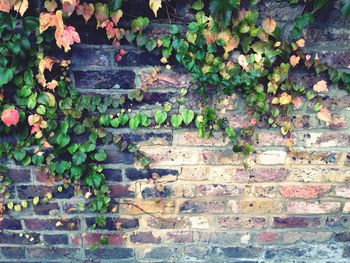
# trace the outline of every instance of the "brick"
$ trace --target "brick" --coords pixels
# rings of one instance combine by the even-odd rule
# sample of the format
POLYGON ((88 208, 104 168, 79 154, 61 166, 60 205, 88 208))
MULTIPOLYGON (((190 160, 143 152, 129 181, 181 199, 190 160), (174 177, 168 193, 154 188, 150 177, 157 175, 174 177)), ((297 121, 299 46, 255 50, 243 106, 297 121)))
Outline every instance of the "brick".
POLYGON ((244 128, 250 125, 250 123, 251 117, 247 114, 248 115, 238 114, 225 114, 227 115, 223 115, 228 119, 229 125, 229 126, 237 128, 244 128))
POLYGON ((290 186, 281 186, 279 190, 281 195, 286 198, 302 198, 306 199, 313 198, 318 198, 323 196, 330 191, 331 187, 332 186, 326 185, 294 185, 290 186))
POLYGON ((34 211, 36 214, 43 215, 54 215, 58 213, 60 209, 59 208, 58 203, 54 202, 56 203, 39 203, 35 206, 34 207, 34 211))
POLYGON ((238 202, 238 210, 242 213, 277 213, 281 212, 282 208, 282 204, 280 202, 273 200, 269 200, 260 199, 256 200, 242 200, 238 202))
POLYGON ((264 198, 274 198, 276 195, 277 191, 277 187, 275 185, 272 185, 268 186, 255 186, 255 188, 254 193, 253 193, 255 197, 264 198))
POLYGON ((66 257, 69 258, 77 258, 78 256, 78 251, 77 249, 67 248, 61 248, 55 247, 49 248, 29 247, 27 250, 27 254, 29 258, 38 259, 51 259, 49 260, 56 259, 61 259, 66 257))
POLYGON ((190 167, 184 166, 181 171, 181 175, 180 173, 179 178, 180 180, 193 181, 200 181, 208 179, 208 168, 204 166, 200 166, 190 167))
POLYGON ((319 132, 308 132, 310 133, 305 133, 300 135, 303 136, 304 147, 341 147, 345 145, 349 145, 350 143, 350 135, 345 133, 339 133, 319 132))
POLYGON ((286 159, 286 164, 313 164, 317 165, 324 164, 330 164, 328 165, 336 164, 337 160, 339 159, 340 155, 341 154, 333 152, 329 152, 307 151, 291 151, 288 156, 287 161, 286 159))
POLYGON ((32 233, 28 233, 28 234, 30 238, 26 238, 26 236, 25 235, 21 236, 17 233, 4 232, 0 232, 0 244, 6 244, 6 245, 10 244, 27 245, 36 244, 40 242, 39 235, 40 234, 32 233), (30 241, 30 239, 32 236, 34 240, 30 241))
POLYGON ((350 198, 350 186, 336 186, 335 189, 335 195, 339 197, 348 198, 350 198))
POLYGON ((237 185, 219 184, 203 184, 198 186, 198 191, 197 189, 198 196, 236 196, 243 195, 245 191, 245 190, 244 186, 237 185))
POLYGON ((241 169, 237 169, 236 173, 234 177, 234 180, 240 182, 280 182, 285 180, 289 173, 289 170, 288 170, 284 168, 257 168, 255 169, 247 169, 249 170, 241 169))
POLYGON ((131 49, 126 48, 127 53, 123 56, 123 59, 119 62, 115 62, 115 65, 120 66, 134 67, 147 66, 158 66, 161 58, 161 55, 156 55, 147 51, 143 51, 139 50, 131 49))
POLYGON ((4 174, 6 177, 11 179, 13 183, 26 183, 31 181, 31 171, 27 169, 9 169, 7 173, 4 174))
POLYGON ((197 131, 193 131, 175 130, 173 134, 173 145, 177 145, 186 146, 190 145, 193 146, 224 146, 228 144, 228 142, 227 137, 224 137, 222 133, 215 133, 209 138, 200 138, 197 131))
POLYGON ((318 228, 320 225, 320 218, 302 217, 273 217, 273 228, 318 228))
POLYGON ((52 193, 54 199, 55 198, 64 199, 68 199, 74 196, 74 191, 73 187, 69 187, 68 189, 64 189, 62 192, 58 192, 57 189, 44 186, 40 185, 20 185, 16 187, 17 189, 18 195, 20 199, 32 199, 36 196, 38 196, 41 198, 45 197, 46 194, 50 192, 52 193))
POLYGON ((103 163, 113 164, 117 164, 121 163, 126 164, 133 164, 134 162, 134 157, 131 153, 121 152, 119 151, 115 148, 111 149, 106 149, 107 156, 107 160, 103 163))
POLYGON ((152 165, 159 165, 157 164, 166 165, 178 165, 193 164, 197 164, 197 154, 196 150, 190 149, 182 149, 174 147, 167 147, 163 146, 165 147, 140 147, 140 151, 142 152, 151 159, 152 163, 152 165))
POLYGON ((264 217, 240 217, 226 216, 224 217, 218 217, 217 219, 217 223, 219 227, 219 228, 238 229, 258 229, 265 228, 267 225, 267 219, 264 217))
POLYGON ((189 243, 193 242, 193 237, 192 232, 188 231, 169 231, 171 232, 167 232, 164 239, 165 242, 174 243, 189 243))
POLYGON ((255 240, 256 242, 264 244, 269 243, 277 243, 278 241, 280 236, 279 233, 271 231, 264 231, 266 232, 261 232, 257 234, 256 235, 255 240))
POLYGON ((340 216, 330 216, 326 217, 325 223, 325 227, 332 229, 334 232, 334 229, 343 229, 347 230, 350 226, 350 217, 348 216, 344 216, 338 215, 340 216))
POLYGON ((35 169, 34 172, 35 180, 36 182, 45 184, 47 186, 54 186, 59 180, 57 177, 50 175, 47 171, 39 169, 35 169))
POLYGON ((279 248, 268 250, 266 251, 265 256, 266 259, 279 258, 277 259, 286 258, 290 258, 288 257, 295 258, 299 258, 304 256, 307 252, 307 248, 300 247, 296 247, 294 248, 279 248))
POLYGON ((258 12, 264 17, 271 17, 279 21, 292 21, 299 16, 301 11, 302 11, 302 7, 298 5, 290 5, 285 2, 273 1, 268 3, 268 5, 259 5, 257 6, 259 11, 258 12))
POLYGON ((130 185, 114 184, 113 185, 109 185, 109 189, 110 193, 109 192, 110 197, 115 198, 121 198, 134 197, 134 191, 129 190, 131 189, 130 185))
POLYGON ((191 223, 191 229, 209 229, 211 225, 208 218, 204 216, 193 216, 189 218, 189 219, 191 223))
POLYGON ((344 205, 343 209, 343 213, 350 213, 350 202, 346 202, 344 205))
POLYGON ((101 49, 99 48, 89 48, 81 46, 74 46, 72 49, 72 69, 81 68, 87 69, 88 68, 94 69, 97 68, 109 68, 111 65, 111 55, 110 51, 101 49))
POLYGON ((224 245, 241 242, 240 241, 242 237, 245 233, 225 232, 220 231, 216 231, 214 232, 195 232, 196 240, 196 242, 211 244, 224 244, 224 245))
POLYGON ((312 230, 309 232, 304 231, 302 232, 283 232, 282 235, 282 242, 286 244, 290 244, 298 242, 312 242, 321 243, 329 240, 332 238, 333 234, 332 232, 320 232, 312 230))
POLYGON ((94 244, 98 244, 102 236, 108 239, 108 245, 119 246, 123 245, 124 241, 124 236, 121 234, 110 234, 92 233, 83 233, 82 236, 82 242, 83 246, 90 246, 94 244))
POLYGON ((294 141, 296 140, 296 136, 295 134, 291 134, 288 138, 282 135, 281 133, 273 131, 263 131, 261 130, 257 132, 256 136, 253 140, 254 146, 258 147, 275 146, 280 146, 284 147, 286 145, 286 141, 291 139, 294 141))
POLYGON ((143 133, 125 133, 121 134, 121 137, 126 141, 130 143, 131 141, 139 146, 168 146, 172 145, 173 138, 173 134, 172 133, 167 131, 155 132, 149 132, 143 131, 143 133))
POLYGON ((164 201, 160 202, 156 200, 155 201, 147 200, 134 200, 127 203, 121 205, 122 210, 124 214, 136 214, 153 213, 151 214, 160 213, 169 213, 173 212, 175 206, 174 201, 164 201))
POLYGON ((214 165, 217 164, 226 164, 241 165, 244 160, 244 158, 241 154, 235 153, 230 149, 216 149, 214 150, 203 150, 200 154, 200 159, 201 163, 206 164, 214 165))
POLYGON ((172 175, 173 176, 177 176, 179 173, 179 171, 174 169, 148 169, 146 170, 142 169, 129 168, 125 169, 125 175, 128 179, 133 181, 143 179, 150 179, 153 173, 154 173, 160 176, 160 177, 172 175))
POLYGON ((130 70, 105 70, 103 71, 74 71, 75 84, 76 88, 84 90, 85 89, 107 89, 111 91, 121 89, 132 89, 136 87, 134 83, 135 79, 135 73, 130 70))
POLYGON ((335 233, 334 238, 335 241, 340 242, 350 242, 350 232, 341 232, 339 233, 335 233))
POLYGON ((62 244, 68 244, 68 236, 64 234, 51 234, 49 235, 43 235, 44 242, 47 244, 53 245, 62 244))
POLYGON ((15 247, 2 247, 0 250, 2 254, 5 258, 12 259, 24 259, 26 257, 25 252, 25 248, 15 247))
POLYGON ((182 217, 162 217, 161 219, 159 218, 150 217, 146 218, 146 223, 148 227, 155 229, 181 229, 188 228, 190 223, 189 222, 188 218, 182 217))
POLYGON ((133 249, 129 248, 115 247, 111 248, 98 248, 95 250, 85 250, 85 254, 87 259, 91 260, 96 259, 96 260, 107 259, 128 259, 133 257, 133 249))
POLYGON ((25 219, 24 221, 27 229, 32 231, 39 230, 60 230, 65 231, 70 230, 70 231, 74 230, 78 230, 78 220, 76 219, 59 220, 39 219, 25 219), (57 222, 60 222, 59 225, 56 226, 57 222))
POLYGON ((159 243, 161 242, 161 238, 159 237, 155 237, 151 231, 147 232, 137 232, 130 235, 130 241, 133 243, 143 243, 147 244, 152 243, 159 243))
POLYGON ((105 176, 106 181, 115 182, 121 182, 122 180, 122 174, 120 169, 104 169, 103 172, 105 176))
POLYGON ((338 202, 323 201, 321 202, 307 202, 301 201, 299 202, 295 201, 293 202, 289 202, 287 205, 287 210, 289 213, 296 214, 319 214, 330 213, 334 213, 338 211, 340 207, 340 203, 338 202))
MULTIPOLYGON (((97 229, 103 229, 111 231, 126 229, 134 229, 139 227, 139 220, 137 219, 122 218, 116 217, 106 217, 106 224, 103 226, 96 226, 97 229)), ((86 223, 89 228, 91 228, 95 223, 95 218, 93 217, 88 217, 90 218, 86 218, 86 223)))
POLYGON ((271 150, 267 150, 269 151, 265 151, 257 155, 257 163, 260 164, 267 165, 271 165, 284 164, 286 159, 287 154, 285 151, 271 150))
POLYGON ((185 260, 189 261, 193 261, 204 260, 208 259, 210 249, 209 247, 205 247, 201 245, 191 245, 187 244, 184 249, 185 260))
POLYGON ((174 192, 171 185, 165 185, 157 183, 159 184, 151 186, 147 185, 147 186, 142 185, 142 189, 141 194, 142 198, 146 199, 147 198, 166 198, 174 196, 174 192))
MULTIPOLYGON (((189 87, 192 79, 190 75, 171 71, 173 72, 163 71, 165 72, 159 72, 156 79, 151 85, 147 85, 148 88, 156 89, 163 88, 184 88, 189 87)), ((141 77, 141 85, 143 86, 148 83, 149 82, 147 82, 150 77, 150 72, 142 72, 141 77)))
POLYGON ((224 202, 222 201, 201 201, 189 200, 180 204, 179 211, 181 213, 222 213, 224 210, 224 202))
POLYGON ((3 230, 21 230, 22 228, 20 220, 16 219, 12 219, 4 218, 1 220, 0 221, 0 229, 3 230))
POLYGON ((180 247, 171 247, 162 246, 158 247, 150 247, 149 249, 145 249, 141 248, 136 250, 138 259, 143 260, 147 260, 151 262, 158 262, 156 261, 162 260, 162 262, 178 262, 179 256, 180 258, 181 252, 180 247))
POLYGON ((212 256, 216 257, 235 258, 257 258, 261 256, 263 252, 264 251, 260 248, 254 247, 248 246, 250 247, 224 247, 226 248, 220 247, 213 247, 211 252, 212 256))
POLYGON ((209 167, 208 177, 209 181, 226 181, 224 182, 231 181, 234 177, 237 169, 231 166, 213 166, 209 167))

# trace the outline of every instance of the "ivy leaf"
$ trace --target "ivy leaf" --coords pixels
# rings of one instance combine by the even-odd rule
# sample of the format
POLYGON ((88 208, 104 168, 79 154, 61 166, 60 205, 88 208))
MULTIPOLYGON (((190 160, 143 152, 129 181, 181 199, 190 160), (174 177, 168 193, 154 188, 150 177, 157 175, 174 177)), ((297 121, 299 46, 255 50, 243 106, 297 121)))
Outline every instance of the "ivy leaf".
POLYGON ((155 113, 154 117, 157 124, 158 125, 160 125, 164 123, 167 117, 167 113, 163 110, 159 110, 155 113))
POLYGON ((299 65, 300 57, 298 56, 292 55, 290 58, 290 64, 293 66, 291 67, 295 67, 298 63, 299 65))
POLYGON ((7 13, 9 13, 13 5, 13 2, 15 1, 3 0, 1 1, 0 2, 0 11, 7 13))
POLYGON ((180 127, 181 123, 182 125, 182 120, 183 120, 181 115, 173 115, 170 120, 171 123, 174 128, 176 128, 180 127))
POLYGON ((54 12, 56 10, 57 6, 57 2, 54 0, 46 0, 44 4, 44 7, 50 12, 54 12))
POLYGON ((1 114, 1 119, 6 126, 9 127, 12 125, 17 125, 17 124, 19 120, 19 114, 17 110, 13 108, 8 108, 10 109, 5 109, 1 114))
POLYGON ((37 205, 39 201, 39 197, 37 196, 36 195, 33 199, 33 204, 36 205, 37 205))
POLYGON ((328 109, 324 108, 322 108, 317 114, 318 119, 319 119, 326 122, 327 124, 331 124, 333 121, 332 115, 331 114, 328 109))
POLYGON ((136 130, 140 123, 139 119, 136 117, 134 117, 130 119, 129 122, 129 126, 132 130, 136 130))
POLYGON ((72 161, 73 159, 73 164, 79 166, 77 165, 81 165, 86 160, 87 156, 85 153, 81 152, 76 152, 73 156, 72 161))
POLYGON ((84 3, 79 5, 77 8, 76 12, 78 16, 82 15, 86 23, 87 23, 89 19, 93 16, 95 9, 93 4, 89 3, 89 4, 84 2, 84 3))
POLYGON ((10 81, 12 80, 14 72, 14 70, 10 68, 6 68, 0 67, 0 87, 6 84, 10 81))
POLYGON ((182 119, 183 117, 183 122, 187 125, 189 125, 192 121, 194 118, 194 112, 191 110, 186 109, 181 112, 182 119))
POLYGON ((275 30, 276 29, 276 25, 277 25, 274 19, 270 18, 268 18, 264 20, 262 24, 263 30, 267 33, 271 35, 275 30))
POLYGON ((46 106, 53 107, 56 105, 56 100, 53 94, 52 94, 48 92, 42 92, 39 96, 37 100, 37 102, 46 106))
POLYGON ((17 0, 14 5, 13 7, 15 11, 16 11, 21 14, 22 17, 24 14, 27 10, 29 6, 28 0, 17 0))
POLYGON ((202 8, 203 10, 204 4, 202 0, 198 0, 196 1, 192 4, 192 8, 197 11, 200 11, 202 8))
POLYGON ((107 155, 105 151, 103 150, 98 150, 94 155, 95 160, 99 161, 100 162, 105 161, 107 159, 107 155))
POLYGON ((149 5, 152 10, 154 13, 155 17, 157 17, 157 13, 158 11, 162 6, 162 0, 149 0, 149 5))
POLYGON ((292 101, 292 96, 285 92, 283 92, 279 98, 279 101, 280 105, 287 105, 291 103, 292 101))
POLYGON ((120 9, 122 4, 122 0, 110 0, 109 3, 109 7, 112 13, 113 12, 114 12, 120 9))
POLYGON ((146 42, 145 46, 148 51, 150 52, 156 48, 156 41, 152 39, 148 39, 146 42))
POLYGON ((327 82, 323 80, 318 81, 316 84, 313 85, 313 90, 319 93, 324 93, 329 91, 327 86, 327 82))

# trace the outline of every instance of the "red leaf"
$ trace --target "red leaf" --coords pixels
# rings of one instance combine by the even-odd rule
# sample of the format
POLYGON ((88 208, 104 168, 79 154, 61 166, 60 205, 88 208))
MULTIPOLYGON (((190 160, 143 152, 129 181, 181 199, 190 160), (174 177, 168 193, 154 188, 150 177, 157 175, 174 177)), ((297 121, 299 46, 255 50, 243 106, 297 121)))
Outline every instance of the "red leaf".
POLYGON ((1 114, 1 119, 4 123, 6 126, 10 127, 12 125, 17 125, 17 124, 19 120, 19 114, 17 110, 15 109, 5 109, 1 114))

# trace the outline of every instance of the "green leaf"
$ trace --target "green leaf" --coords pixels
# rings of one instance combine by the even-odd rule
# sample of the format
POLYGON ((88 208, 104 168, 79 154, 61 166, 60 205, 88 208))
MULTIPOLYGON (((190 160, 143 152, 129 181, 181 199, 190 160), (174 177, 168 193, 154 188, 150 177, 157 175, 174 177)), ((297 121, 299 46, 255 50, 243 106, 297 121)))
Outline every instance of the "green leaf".
POLYGON ((21 150, 15 150, 13 153, 14 158, 18 161, 22 161, 25 157, 26 155, 26 151, 23 149, 19 149, 21 150))
POLYGON ((139 119, 136 117, 132 117, 129 121, 129 126, 132 130, 136 130, 140 123, 139 119))
POLYGON ((201 10, 202 8, 203 10, 204 4, 202 0, 198 0, 196 1, 192 4, 192 8, 197 11, 201 10))
POLYGON ((152 39, 148 39, 146 42, 145 46, 148 51, 150 52, 156 48, 156 41, 152 39))
POLYGON ((85 161, 87 157, 87 155, 85 153, 81 152, 76 152, 73 156, 72 161, 73 159, 73 164, 78 166, 79 165, 83 164, 85 161))
POLYGON ((230 140, 234 140, 236 139, 236 135, 235 130, 231 127, 227 127, 225 130, 225 131, 227 135, 230 140))
POLYGON ((41 94, 40 92, 39 98, 38 96, 37 102, 46 106, 53 107, 54 107, 56 103, 56 99, 55 99, 54 95, 48 92, 42 92, 41 94))
POLYGON ((114 12, 120 9, 122 4, 122 0, 109 0, 109 7, 112 13, 113 12, 114 12))
POLYGON ((192 121, 194 118, 194 112, 191 110, 186 109, 181 112, 182 119, 183 117, 183 122, 187 125, 189 125, 192 121))
POLYGON ((107 155, 105 151, 103 150, 98 150, 94 155, 95 160, 99 161, 100 162, 105 161, 107 159, 107 155))
POLYGON ((111 127, 118 128, 120 123, 120 122, 118 118, 114 118, 116 119, 112 119, 110 122, 110 124, 113 126, 111 127))
POLYGON ((154 118, 155 120, 157 125, 160 125, 164 123, 167 118, 167 113, 163 110, 159 110, 155 113, 154 118))
POLYGON ((180 115, 173 115, 170 120, 171 123, 174 128, 176 128, 180 127, 180 126, 182 123, 182 116, 180 115))
POLYGON ((179 27, 175 25, 171 25, 170 28, 169 32, 172 34, 176 34, 180 32, 179 28, 177 28, 179 27))
POLYGON ((6 84, 10 81, 11 81, 13 77, 14 71, 13 69, 0 67, 0 87, 1 87, 6 84))

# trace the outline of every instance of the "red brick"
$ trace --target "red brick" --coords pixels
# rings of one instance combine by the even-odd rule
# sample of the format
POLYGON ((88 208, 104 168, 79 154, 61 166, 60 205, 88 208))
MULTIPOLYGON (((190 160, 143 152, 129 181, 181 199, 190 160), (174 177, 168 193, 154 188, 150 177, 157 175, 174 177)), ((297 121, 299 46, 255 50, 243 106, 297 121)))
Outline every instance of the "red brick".
POLYGON ((109 185, 110 195, 110 197, 115 198, 133 197, 134 197, 134 192, 129 190, 130 185, 114 184, 116 185, 109 185))
POLYGON ((320 218, 302 217, 274 217, 273 220, 273 227, 276 228, 316 228, 320 226, 320 218))
POLYGON ((217 221, 219 228, 238 229, 258 229, 265 228, 267 225, 267 219, 264 217, 240 217, 227 216, 223 217, 218 217, 217 221))
POLYGON ((338 211, 340 207, 340 202, 323 201, 321 202, 307 202, 301 201, 299 202, 295 201, 293 202, 289 202, 287 205, 287 210, 289 213, 296 214, 317 214, 334 213, 338 211))
POLYGON ((50 176, 48 172, 47 171, 43 171, 40 169, 35 169, 34 172, 36 182, 38 182, 44 184, 48 186, 54 186, 59 180, 58 178, 54 176, 50 176))
POLYGON ((281 186, 280 189, 280 193, 283 197, 288 198, 306 198, 304 199, 313 198, 318 198, 324 196, 326 193, 330 191, 331 187, 332 186, 324 185, 295 185, 291 186, 281 186))
POLYGON ((83 246, 90 246, 94 244, 98 244, 102 236, 105 236, 108 240, 108 245, 123 245, 124 241, 124 236, 121 234, 110 234, 92 233, 84 233, 83 232, 82 237, 83 246))
POLYGON ((78 230, 78 223, 77 219, 56 220, 51 219, 53 220, 47 219, 48 220, 42 219, 25 219, 24 221, 27 229, 30 230, 60 230, 64 231, 69 230, 78 230), (59 224, 56 223, 59 222, 59 224))
POLYGON ((262 232, 257 234, 256 237, 256 242, 261 243, 276 243, 279 239, 279 234, 277 232, 267 231, 266 232, 262 232))
POLYGON ((287 176, 289 173, 288 169, 282 168, 259 168, 255 169, 251 169, 247 170, 243 169, 237 169, 234 179, 235 180, 239 182, 279 182, 284 181, 287 176))

